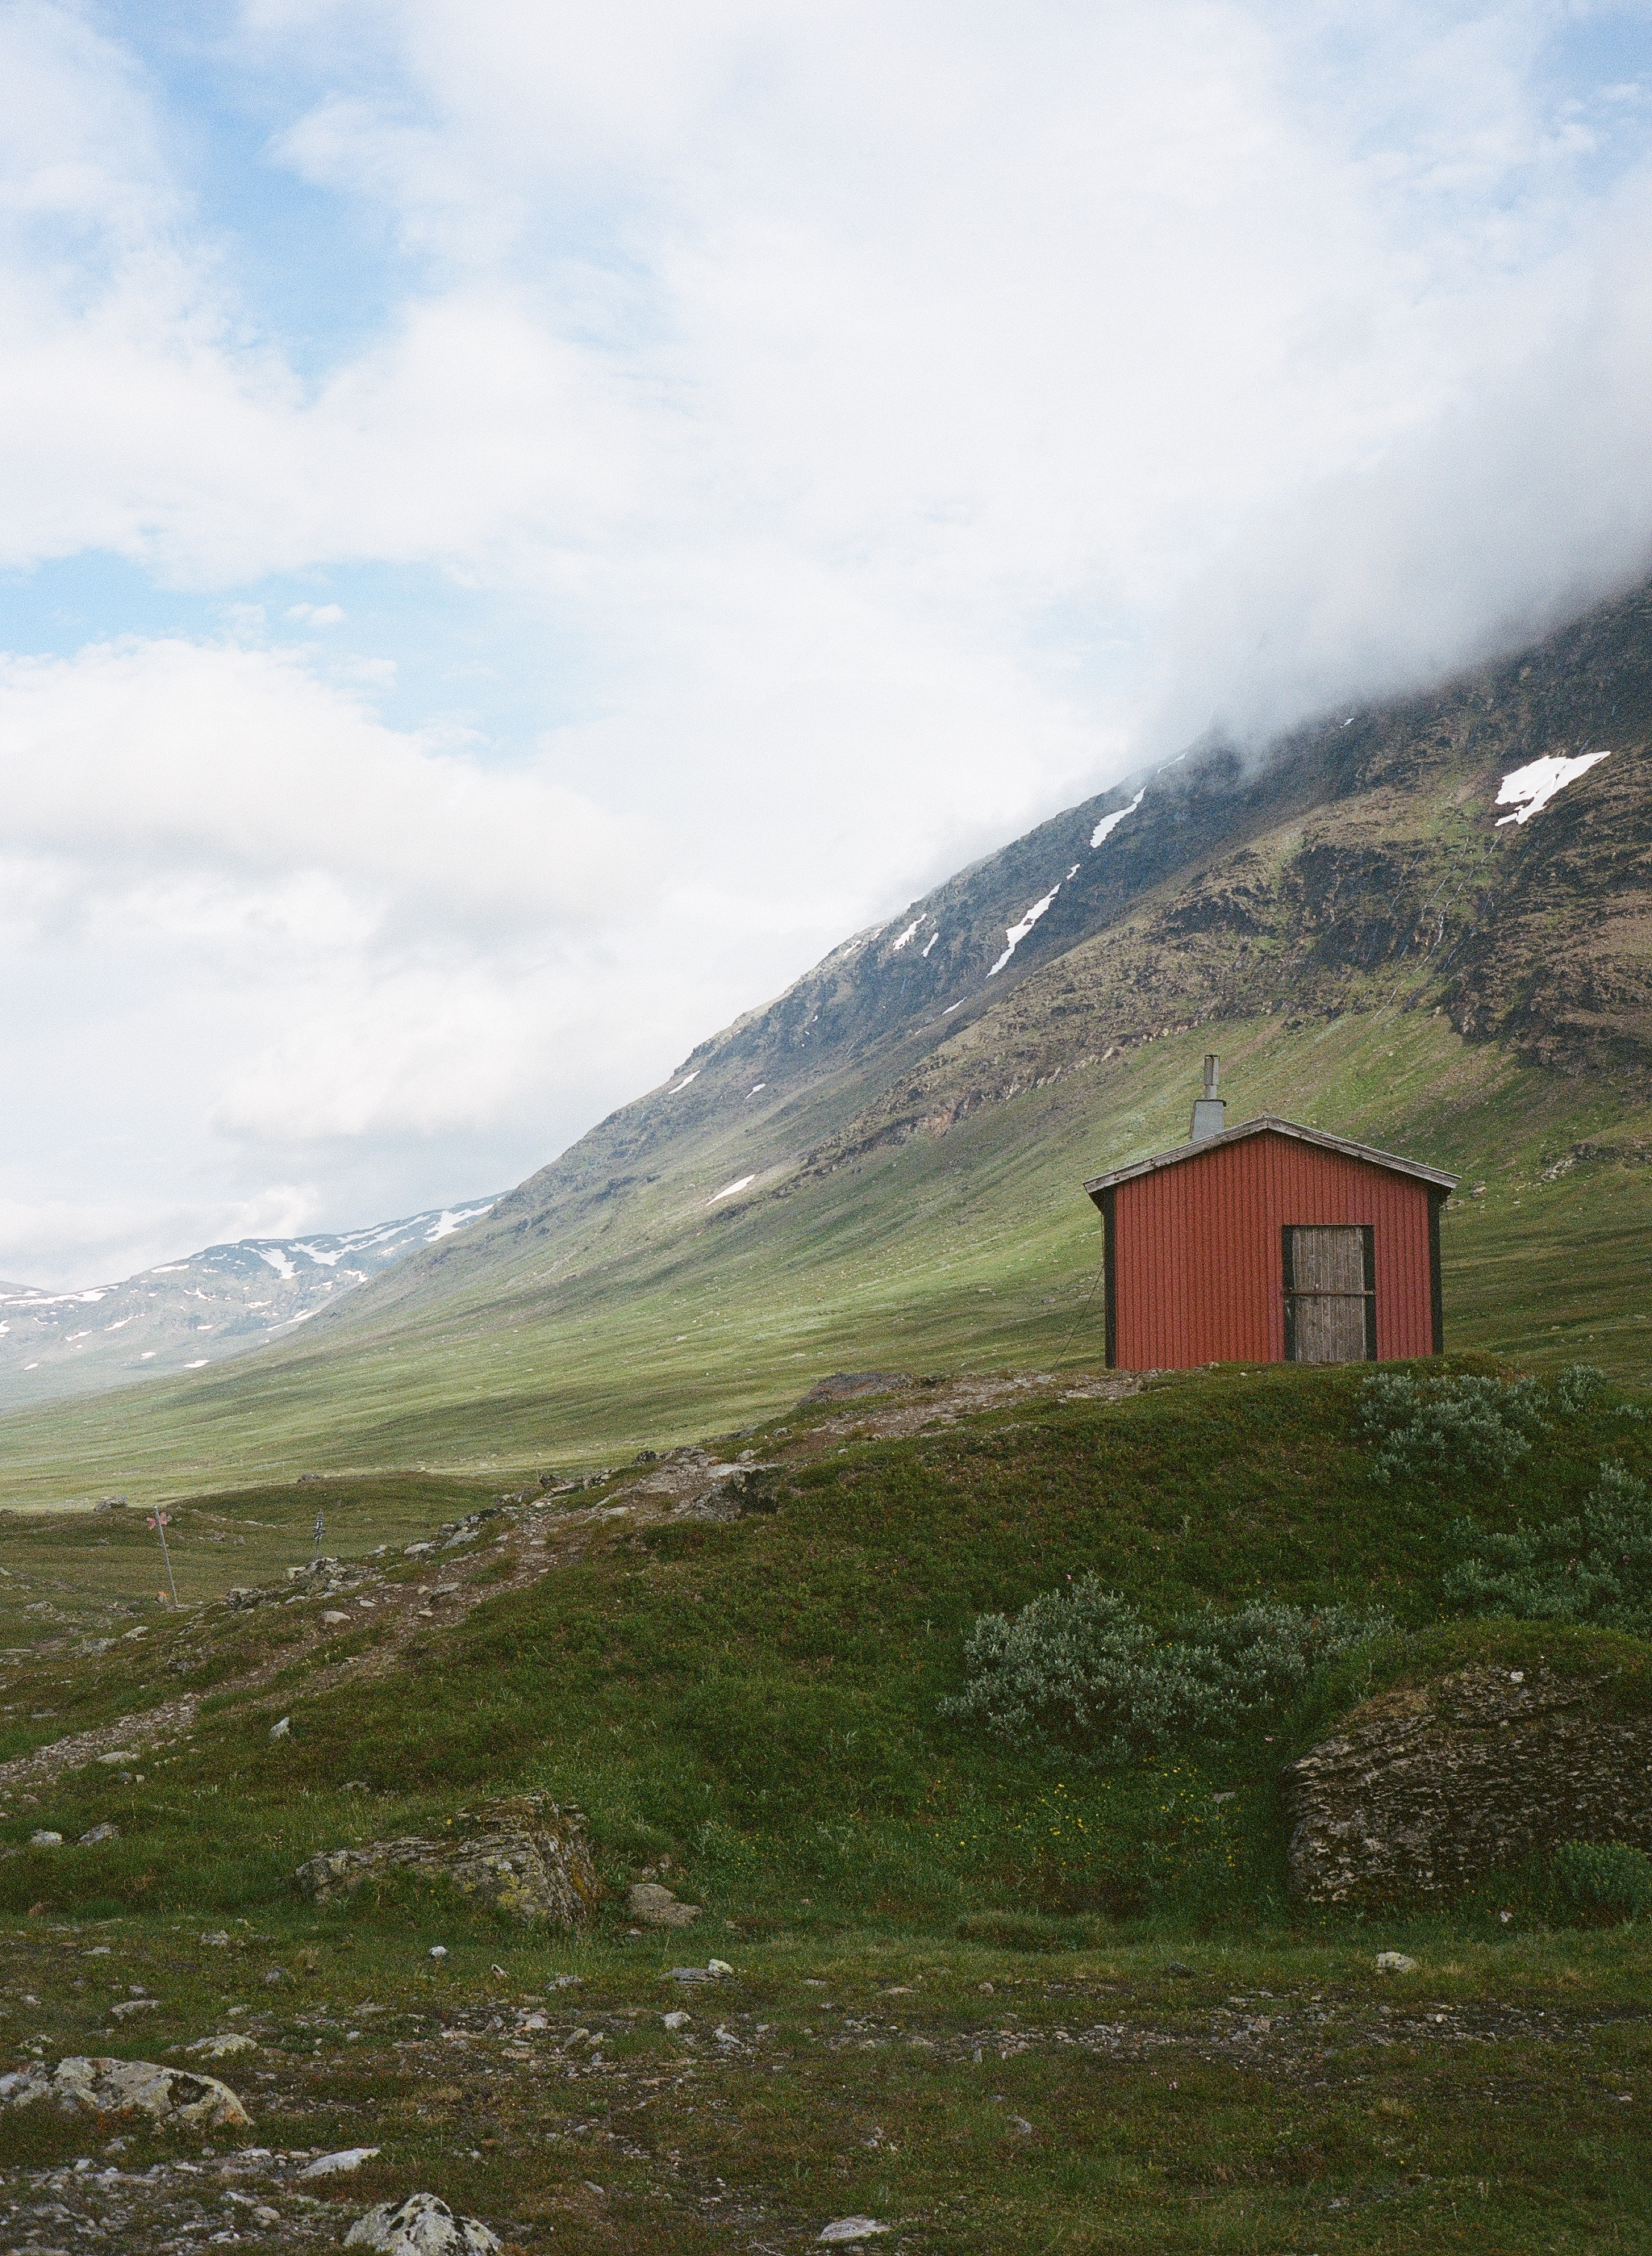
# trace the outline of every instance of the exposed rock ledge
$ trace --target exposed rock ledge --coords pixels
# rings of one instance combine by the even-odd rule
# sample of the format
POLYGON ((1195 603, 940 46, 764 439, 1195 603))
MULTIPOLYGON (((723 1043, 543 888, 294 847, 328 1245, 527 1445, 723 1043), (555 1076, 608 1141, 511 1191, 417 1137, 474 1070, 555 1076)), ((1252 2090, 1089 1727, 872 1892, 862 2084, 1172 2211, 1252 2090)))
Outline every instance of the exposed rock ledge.
POLYGON ((526 1922, 570 1928, 587 1919, 601 1895, 581 1813, 559 1807, 544 1794, 531 1793, 489 1801, 475 1809, 457 1811, 439 1837, 408 1837, 322 1852, 300 1865, 295 1877, 300 1888, 320 1903, 350 1894, 364 1882, 402 1871, 445 1879, 461 1893, 526 1922))
POLYGON ((1568 1840, 1621 1841, 1652 1851, 1652 1717, 1613 1718, 1599 1696, 1603 1677, 1584 1681, 1536 1667, 1522 1672, 1476 1664, 1423 1688, 1401 1688, 1375 1696, 1352 1712, 1338 1735, 1321 1743, 1284 1772, 1291 1891, 1308 1902, 1379 1905, 1408 1898, 1445 1897, 1568 1840))

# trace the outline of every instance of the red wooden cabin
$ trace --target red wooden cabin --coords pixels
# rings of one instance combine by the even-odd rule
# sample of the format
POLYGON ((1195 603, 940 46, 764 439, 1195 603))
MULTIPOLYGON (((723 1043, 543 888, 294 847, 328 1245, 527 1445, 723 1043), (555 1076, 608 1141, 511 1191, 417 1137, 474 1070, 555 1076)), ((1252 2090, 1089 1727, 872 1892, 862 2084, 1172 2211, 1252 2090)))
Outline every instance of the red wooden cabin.
POLYGON ((1227 1131, 1211 1057, 1188 1144, 1085 1183, 1104 1221, 1107 1363, 1125 1369, 1186 1368, 1211 1362, 1336 1362, 1407 1358, 1443 1350, 1438 1214, 1458 1178, 1424 1165, 1266 1115, 1227 1131))

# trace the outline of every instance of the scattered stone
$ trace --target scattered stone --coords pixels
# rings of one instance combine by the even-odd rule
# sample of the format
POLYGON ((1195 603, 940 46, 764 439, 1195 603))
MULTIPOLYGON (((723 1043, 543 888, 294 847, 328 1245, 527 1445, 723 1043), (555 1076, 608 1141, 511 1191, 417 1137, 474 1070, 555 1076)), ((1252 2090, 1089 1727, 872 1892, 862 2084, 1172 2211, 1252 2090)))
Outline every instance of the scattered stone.
POLYGON ((64 1837, 56 1831, 41 1828, 31 1835, 29 1845, 37 1848, 50 1848, 63 1845, 64 1837))
POLYGON ((130 1750, 116 1750, 97 1754, 95 1759, 99 1764, 108 1766, 129 1764, 137 1759, 130 1750))
POLYGON ((302 2179, 315 2179, 353 2172, 368 2161, 377 2156, 381 2151, 380 2147, 374 2146, 355 2147, 324 2154, 308 2163, 299 2174, 302 2179))
POLYGON ((680 1901, 671 1890, 653 1881, 631 1885, 628 1895, 628 1909, 631 1917, 650 1927, 678 1928, 691 1924, 700 1916, 701 1907, 680 1901))
POLYGON ((706 1969, 697 1966, 684 1966, 669 1969, 665 1978, 683 1984, 697 1984, 710 1981, 715 1978, 706 1969))
POLYGON ((667 2013, 663 2018, 663 2025, 666 2029, 675 2031, 690 2024, 692 2017, 685 2011, 678 2009, 667 2013))
POLYGON ((439 1961, 446 1958, 449 1955, 446 1946, 439 1945, 432 1946, 428 1953, 429 1956, 439 1961))
POLYGON ((1408 1974, 1417 1970, 1417 1961, 1401 1952, 1389 1950, 1377 1954, 1374 1963, 1378 1970, 1387 1973, 1408 1974))
POLYGON ((298 1868, 299 1886, 319 1903, 347 1896, 365 1881, 403 1870, 445 1879, 460 1893, 525 1922, 572 1928, 587 1918, 601 1893, 581 1812, 560 1808, 542 1793, 501 1798, 453 1815, 450 1838, 410 1837, 321 1853, 298 1868))
POLYGON ((1338 1731, 1286 1769, 1283 1780, 1291 1826, 1288 1866, 1292 1893, 1308 1903, 1376 1905, 1452 1894, 1568 1842, 1622 1842, 1652 1851, 1652 1718, 1614 1717, 1598 1696, 1604 1681, 1563 1677, 1542 1667, 1517 1674, 1478 1663, 1423 1687, 1403 1687, 1367 1700, 1349 1715, 1338 1731))
POLYGON ((733 1976, 735 1970, 729 1963, 714 1957, 707 1961, 707 1973, 715 1978, 733 1976))
POLYGON ((1191 1966, 1178 1959, 1172 1959, 1166 1963, 1166 1972, 1173 1978, 1193 1978, 1196 1970, 1191 1966))
POLYGON ((415 2192, 398 2203, 382 2203, 357 2220, 345 2237, 344 2245, 377 2252, 377 2256, 489 2256, 502 2247, 498 2238, 475 2217, 456 2217, 445 2202, 426 2192, 415 2192))
POLYGON ((268 1736, 271 1741, 279 1741, 291 1736, 291 1717, 284 1717, 271 1728, 268 1736))
POLYGON ((891 1392, 909 1389, 915 1384, 911 1374, 866 1373, 840 1373, 824 1378, 801 1398, 801 1404, 837 1401, 859 1396, 891 1392))
POLYGON ((144 1996, 129 1999, 113 2005, 110 2009, 113 2019, 123 2019, 131 2014, 158 2008, 160 2001, 155 1998, 144 1996))
POLYGON ((250 2119, 238 2097, 225 2084, 210 2076, 146 2062, 70 2055, 50 2070, 42 2063, 0 2077, 0 2106, 21 2107, 51 2097, 64 2110, 108 2117, 137 2113, 201 2130, 247 2126, 250 2119))
POLYGON ((817 2237, 818 2243, 846 2244, 861 2242, 891 2231, 891 2226, 873 2218, 862 2216, 850 2216, 833 2220, 827 2224, 817 2237))
POLYGON ((118 1827, 111 1822, 105 1822, 92 1828, 80 1837, 78 1845, 88 1846, 118 1839, 120 1836, 118 1827))
POLYGON ((198 1939, 202 1945, 216 1948, 228 1948, 231 1938, 227 1931, 201 1932, 198 1939))
POLYGON ((201 2038, 184 2048, 188 2055, 216 2059, 258 2048, 257 2040, 242 2032, 229 2032, 201 2038))
POLYGON ((323 1611, 320 1619, 323 1625, 336 1625, 348 1623, 351 1618, 348 1612, 334 1609, 323 1611))

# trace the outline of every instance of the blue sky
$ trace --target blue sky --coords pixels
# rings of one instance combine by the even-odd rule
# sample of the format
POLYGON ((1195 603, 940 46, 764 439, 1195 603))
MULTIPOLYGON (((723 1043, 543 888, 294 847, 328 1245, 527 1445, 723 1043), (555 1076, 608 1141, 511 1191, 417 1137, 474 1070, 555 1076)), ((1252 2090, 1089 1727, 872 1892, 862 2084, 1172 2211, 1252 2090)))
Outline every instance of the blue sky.
POLYGON ((0 7, 0 918, 9 972, 0 1022, 25 1098, 0 1125, 0 1275, 81 1283, 242 1231, 345 1226, 513 1181, 840 938, 1041 815, 1220 721, 1253 736, 1337 698, 1414 684, 1645 570, 1648 544, 1652 9, 1112 2, 1107 6, 563 7, 512 0, 290 0, 137 9, 31 0, 0 7), (117 1125, 88 1081, 120 1086, 117 1125))

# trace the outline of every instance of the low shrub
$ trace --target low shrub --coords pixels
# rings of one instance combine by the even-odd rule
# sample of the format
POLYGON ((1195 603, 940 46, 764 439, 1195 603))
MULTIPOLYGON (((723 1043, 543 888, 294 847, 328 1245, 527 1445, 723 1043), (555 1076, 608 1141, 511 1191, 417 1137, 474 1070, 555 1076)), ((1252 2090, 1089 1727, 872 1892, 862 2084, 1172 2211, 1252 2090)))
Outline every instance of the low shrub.
POLYGON ((1467 1516, 1454 1523, 1450 1533, 1463 1559, 1444 1578, 1446 1599, 1478 1614, 1599 1625, 1644 1636, 1652 1635, 1652 1498, 1645 1484, 1615 1463, 1606 1462, 1579 1513, 1536 1528, 1522 1522, 1508 1533, 1492 1533, 1467 1516))
POLYGON ((1398 1481, 1428 1481, 1438 1486, 1461 1477, 1500 1478, 1530 1452, 1536 1437, 1547 1429, 1542 1391, 1530 1378, 1508 1381, 1473 1374, 1419 1380, 1404 1372, 1374 1373, 1360 1387, 1357 1423, 1359 1433, 1373 1446, 1372 1477, 1385 1486, 1398 1481))
POLYGON ((1563 1907, 1583 1924, 1619 1924, 1652 1913, 1652 1858, 1629 1844, 1572 1842, 1562 1845, 1555 1853, 1552 1866, 1555 1891, 1563 1907))
POLYGON ((1599 1407, 1606 1392, 1607 1383, 1605 1372, 1596 1366, 1578 1362, 1567 1367, 1557 1376, 1553 1390, 1555 1406, 1567 1416, 1581 1415, 1599 1407))
POLYGON ((995 1737, 1051 1761, 1094 1767, 1159 1754, 1196 1735, 1216 1742, 1232 1738, 1299 1696, 1321 1665, 1392 1625, 1381 1612, 1363 1616, 1338 1605, 1313 1612, 1290 1605, 1257 1604, 1223 1616, 1211 1608, 1177 1621, 1163 1636, 1150 1629, 1126 1600, 1091 1575, 1034 1599, 1012 1619, 1000 1612, 979 1616, 965 1646, 967 1686, 939 1704, 944 1716, 981 1724, 995 1737))

